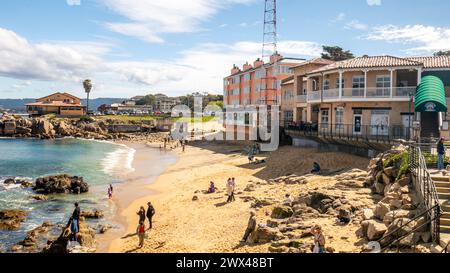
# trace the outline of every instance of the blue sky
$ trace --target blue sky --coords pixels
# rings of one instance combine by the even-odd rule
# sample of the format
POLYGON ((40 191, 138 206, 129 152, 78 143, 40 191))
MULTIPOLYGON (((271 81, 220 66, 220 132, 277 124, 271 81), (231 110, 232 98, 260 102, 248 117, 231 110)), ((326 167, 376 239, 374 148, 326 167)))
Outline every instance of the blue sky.
MULTIPOLYGON (((222 93, 222 80, 234 63, 240 65, 247 61, 251 62, 261 54, 263 0, 39 0, 7 0, 1 2, 0 17, 0 98, 40 97, 51 92, 67 91, 83 97, 82 79, 91 78, 95 84, 93 97, 126 97, 153 92, 161 92, 171 95, 180 95, 195 91, 222 93)), ((437 50, 450 50, 450 22, 447 18, 450 7, 450 0, 318 0, 313 1, 291 0, 278 0, 279 52, 285 56, 312 58, 320 55, 322 45, 338 45, 350 50, 357 55, 430 55, 437 50)))

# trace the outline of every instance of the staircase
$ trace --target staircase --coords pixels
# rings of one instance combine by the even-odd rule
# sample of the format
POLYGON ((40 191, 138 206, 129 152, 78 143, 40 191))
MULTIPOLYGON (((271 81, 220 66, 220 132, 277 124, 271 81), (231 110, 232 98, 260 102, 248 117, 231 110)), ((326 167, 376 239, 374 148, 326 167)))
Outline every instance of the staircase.
MULTIPOLYGON (((443 213, 440 219, 440 244, 443 248, 447 246, 450 242, 450 176, 443 176, 439 174, 432 174, 431 177, 435 184, 436 190, 437 191, 443 213)), ((450 249, 447 250, 450 251, 450 249)))

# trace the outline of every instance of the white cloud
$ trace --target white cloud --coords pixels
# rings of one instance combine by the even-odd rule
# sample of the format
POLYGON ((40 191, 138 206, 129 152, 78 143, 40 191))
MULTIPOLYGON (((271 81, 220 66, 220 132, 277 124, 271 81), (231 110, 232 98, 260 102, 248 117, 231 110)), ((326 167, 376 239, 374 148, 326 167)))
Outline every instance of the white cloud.
POLYGON ((369 28, 368 25, 365 24, 360 22, 357 20, 352 20, 346 24, 344 28, 349 29, 363 30, 367 30, 369 28))
POLYGON ((399 43, 413 45, 417 46, 406 49, 405 51, 409 54, 427 54, 442 50, 450 50, 450 28, 436 27, 432 26, 416 25, 399 26, 391 25, 387 25, 385 26, 375 27, 372 32, 367 35, 366 39, 377 41, 385 41, 395 43, 399 43))
POLYGON ((66 3, 70 6, 80 6, 81 4, 81 0, 66 0, 66 3))
MULTIPOLYGON (((106 61, 106 54, 113 54, 113 45, 88 42, 77 42, 71 41, 61 42, 31 43, 24 38, 11 31, 0 28, 0 76, 27 81, 34 80, 30 86, 22 84, 15 89, 33 89, 38 83, 43 86, 42 82, 49 82, 55 85, 55 89, 79 91, 83 78, 91 78, 96 85, 95 96, 130 96, 155 90, 179 95, 188 92, 197 91, 222 92, 222 78, 230 73, 230 69, 233 64, 242 66, 246 61, 251 62, 261 55, 261 42, 242 41, 231 44, 222 44, 212 43, 204 44, 179 52, 178 57, 171 60, 165 60, 151 59, 139 61, 106 61)), ((280 53, 286 56, 299 57, 316 56, 321 54, 321 46, 315 42, 295 41, 280 41, 279 46, 280 53)))
POLYGON ((93 43, 58 42, 33 44, 11 31, 0 28, 0 64, 0 76, 4 76, 23 79, 66 80, 64 81, 79 80, 88 71, 98 67, 101 62, 99 55, 106 53, 109 49, 105 45, 93 43))
POLYGON ((382 3, 382 1, 380 0, 367 0, 367 4, 371 6, 380 6, 382 3))
POLYGON ((135 37, 144 41, 152 43, 160 43, 164 41, 160 34, 167 33, 184 33, 193 32, 201 30, 200 23, 209 19, 216 14, 218 10, 226 8, 234 4, 248 4, 257 0, 254 0, 171 0, 159 1, 149 0, 101 0, 105 5, 114 12, 126 18, 127 22, 108 22, 104 25, 111 30, 125 35, 135 37))

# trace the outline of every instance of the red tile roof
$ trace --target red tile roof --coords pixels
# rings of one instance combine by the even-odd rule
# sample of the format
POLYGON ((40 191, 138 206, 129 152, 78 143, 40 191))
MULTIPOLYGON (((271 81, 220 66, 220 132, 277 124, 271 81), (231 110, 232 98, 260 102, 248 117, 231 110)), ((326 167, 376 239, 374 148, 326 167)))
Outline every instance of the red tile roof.
POLYGON ((409 59, 391 56, 365 56, 351 59, 334 63, 323 67, 313 71, 307 74, 311 74, 333 70, 342 69, 372 68, 386 68, 391 67, 414 66, 422 66, 421 62, 409 59))
POLYGON ((450 56, 442 56, 434 57, 431 56, 427 57, 415 57, 407 58, 407 59, 423 63, 423 65, 425 69, 438 68, 450 68, 450 56))
POLYGON ((25 105, 28 106, 44 106, 61 107, 86 107, 79 104, 75 104, 65 103, 61 101, 54 101, 50 102, 41 102, 29 103, 25 105))
POLYGON ((310 64, 320 64, 327 65, 335 63, 335 62, 331 60, 327 60, 322 58, 315 58, 310 60, 309 60, 295 66, 292 68, 295 68, 310 64))

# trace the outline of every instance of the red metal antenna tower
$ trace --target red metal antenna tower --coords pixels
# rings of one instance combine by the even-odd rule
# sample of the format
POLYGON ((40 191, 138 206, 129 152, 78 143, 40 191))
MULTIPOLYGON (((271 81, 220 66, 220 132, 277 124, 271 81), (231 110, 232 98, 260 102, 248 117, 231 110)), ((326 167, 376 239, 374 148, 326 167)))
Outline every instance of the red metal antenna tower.
POLYGON ((273 54, 277 52, 277 0, 265 0, 264 23, 263 39, 262 60, 267 62, 267 58, 270 58, 273 54))

